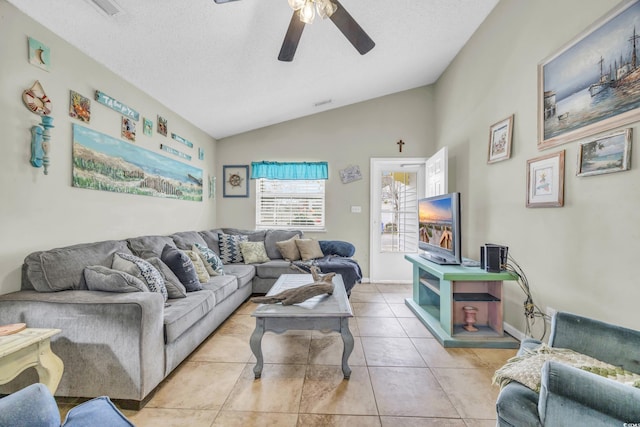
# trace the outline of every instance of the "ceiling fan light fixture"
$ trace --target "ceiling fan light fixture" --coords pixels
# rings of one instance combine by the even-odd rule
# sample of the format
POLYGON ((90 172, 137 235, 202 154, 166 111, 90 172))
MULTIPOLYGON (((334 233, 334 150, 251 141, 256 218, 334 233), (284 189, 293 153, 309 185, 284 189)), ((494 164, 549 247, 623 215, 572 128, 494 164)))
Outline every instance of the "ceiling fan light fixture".
POLYGON ((300 20, 306 24, 310 24, 313 23, 315 16, 315 11, 314 2, 311 0, 307 0, 304 5, 299 12, 300 20))
POLYGON ((295 11, 299 10, 305 5, 306 1, 304 0, 288 0, 289 6, 295 11))
POLYGON ((335 13, 337 9, 337 5, 329 0, 316 0, 316 5, 319 16, 320 16, 324 19, 331 17, 335 13))

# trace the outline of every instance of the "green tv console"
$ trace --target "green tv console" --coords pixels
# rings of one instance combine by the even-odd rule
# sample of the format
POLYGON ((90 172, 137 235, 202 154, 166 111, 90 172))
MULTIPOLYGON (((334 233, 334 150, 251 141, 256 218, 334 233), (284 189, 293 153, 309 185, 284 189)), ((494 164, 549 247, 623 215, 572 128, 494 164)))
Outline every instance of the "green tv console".
POLYGON ((519 348, 519 342, 503 331, 503 281, 517 280, 517 276, 509 272, 490 273, 478 267, 440 265, 427 260, 417 255, 405 255, 405 259, 413 264, 413 297, 406 299, 405 303, 432 334, 444 347, 509 348, 519 348), (478 331, 472 332, 465 329, 465 313, 463 309, 466 305, 477 308, 475 327, 478 331))

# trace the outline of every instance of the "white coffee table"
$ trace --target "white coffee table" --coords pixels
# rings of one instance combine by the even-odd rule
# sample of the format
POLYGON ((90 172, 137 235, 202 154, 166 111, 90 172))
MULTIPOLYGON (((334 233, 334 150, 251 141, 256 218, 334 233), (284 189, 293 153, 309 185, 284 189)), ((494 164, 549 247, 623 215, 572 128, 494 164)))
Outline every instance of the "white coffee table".
MULTIPOLYGON (((252 315, 256 320, 256 327, 250 339, 250 347, 257 360, 254 370, 255 378, 260 379, 264 363, 261 345, 262 338, 265 332, 269 331, 277 333, 282 333, 288 330, 306 330, 335 331, 340 333, 343 341, 342 369, 345 379, 349 379, 351 370, 347 363, 354 346, 354 340, 349 328, 349 318, 354 316, 340 274, 333 277, 334 290, 332 295, 318 295, 301 303, 287 306, 280 304, 260 304, 252 315)), ((283 274, 266 295, 273 295, 289 289, 312 283, 314 278, 309 274, 283 274)))
POLYGON ((27 328, 20 332, 10 335, 0 337, 0 384, 8 383, 24 370, 30 367, 35 367, 39 377, 40 382, 47 386, 53 395, 61 379, 64 367, 62 360, 50 350, 50 338, 62 331, 58 329, 27 328))

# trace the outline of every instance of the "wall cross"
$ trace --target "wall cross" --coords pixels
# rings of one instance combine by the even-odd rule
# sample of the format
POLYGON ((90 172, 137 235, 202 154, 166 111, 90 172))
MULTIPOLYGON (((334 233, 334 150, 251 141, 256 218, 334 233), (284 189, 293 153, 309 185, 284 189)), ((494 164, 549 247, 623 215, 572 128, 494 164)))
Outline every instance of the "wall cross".
POLYGON ((405 143, 401 140, 400 140, 396 143, 399 147, 399 152, 402 152, 402 148, 405 143))

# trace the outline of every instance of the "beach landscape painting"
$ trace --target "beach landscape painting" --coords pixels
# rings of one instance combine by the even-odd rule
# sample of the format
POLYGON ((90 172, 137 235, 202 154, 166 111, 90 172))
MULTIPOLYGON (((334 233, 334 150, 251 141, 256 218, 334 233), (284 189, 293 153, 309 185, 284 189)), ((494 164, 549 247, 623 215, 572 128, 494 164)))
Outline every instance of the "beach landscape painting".
POLYGON ((541 63, 538 68, 539 86, 538 94, 539 100, 538 122, 539 132, 538 149, 544 149, 627 124, 640 119, 640 0, 625 2, 560 51, 541 63))
POLYGON ((79 125, 73 124, 73 157, 72 186, 81 188, 182 200, 203 201, 203 174, 202 170, 110 136, 79 125))
POLYGON ((577 176, 586 176, 610 173, 628 170, 630 166, 631 138, 632 129, 630 128, 608 135, 580 143, 578 158, 577 176))

